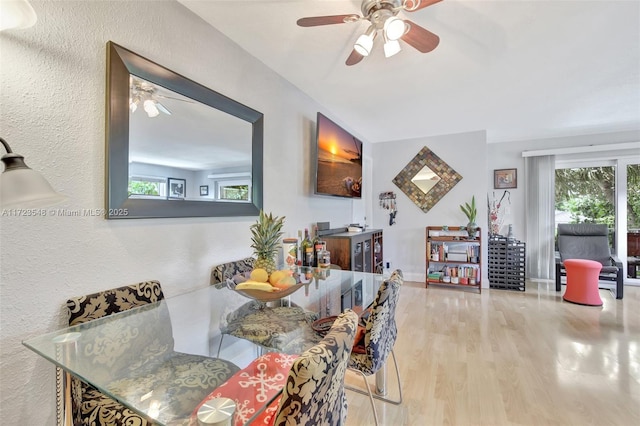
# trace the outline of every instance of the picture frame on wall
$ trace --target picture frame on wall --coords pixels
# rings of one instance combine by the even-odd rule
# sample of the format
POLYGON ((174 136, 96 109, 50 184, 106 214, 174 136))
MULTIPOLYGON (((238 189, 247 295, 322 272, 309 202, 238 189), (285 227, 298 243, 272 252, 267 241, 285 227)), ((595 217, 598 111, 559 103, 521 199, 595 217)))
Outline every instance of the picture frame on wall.
POLYGON ((200 196, 208 196, 209 194, 209 189, 208 185, 201 185, 200 188, 200 196))
POLYGON ((517 188, 517 169, 513 168, 514 169, 498 169, 494 170, 494 189, 506 189, 517 188))
POLYGON ((168 178, 167 182, 168 184, 168 199, 186 199, 186 180, 178 178, 168 178))

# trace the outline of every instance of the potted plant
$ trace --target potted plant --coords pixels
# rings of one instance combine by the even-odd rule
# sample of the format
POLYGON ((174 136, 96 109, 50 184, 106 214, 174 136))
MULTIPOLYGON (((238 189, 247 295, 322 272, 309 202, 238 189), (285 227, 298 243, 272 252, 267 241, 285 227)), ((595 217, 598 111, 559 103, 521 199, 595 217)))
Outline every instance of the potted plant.
POLYGON ((465 215, 469 221, 466 227, 469 235, 469 239, 475 239, 475 236, 477 228, 476 220, 477 214, 477 210, 475 200, 475 196, 473 196, 470 204, 465 202, 465 204, 460 206, 460 208, 465 215))

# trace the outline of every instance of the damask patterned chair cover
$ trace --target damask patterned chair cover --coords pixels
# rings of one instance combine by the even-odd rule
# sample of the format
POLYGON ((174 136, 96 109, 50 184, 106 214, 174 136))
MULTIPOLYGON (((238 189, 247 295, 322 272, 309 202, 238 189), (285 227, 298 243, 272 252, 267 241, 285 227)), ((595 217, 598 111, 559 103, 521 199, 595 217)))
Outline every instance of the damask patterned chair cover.
POLYGON ((344 391, 344 379, 357 327, 358 315, 351 310, 347 310, 336 319, 329 332, 320 342, 300 355, 293 363, 279 405, 278 411, 275 417, 274 425, 345 425, 347 415, 347 401, 344 391))
POLYGON ((373 410, 376 424, 378 424, 377 415, 370 388, 367 383, 366 376, 373 375, 384 366, 390 353, 393 357, 397 377, 399 393, 399 400, 395 401, 384 398, 379 399, 397 404, 402 403, 402 394, 398 369, 393 349, 397 335, 397 327, 395 319, 395 312, 399 297, 399 292, 403 282, 403 276, 401 270, 395 270, 390 277, 381 284, 376 297, 372 305, 370 315, 366 318, 364 341, 364 353, 352 352, 349 361, 349 369, 358 372, 364 379, 373 410))
MULTIPOLYGON (((279 389, 283 388, 281 397, 276 399, 250 423, 255 426, 282 425, 342 425, 346 422, 347 404, 344 388, 345 373, 357 326, 358 317, 352 310, 348 310, 336 319, 328 333, 322 340, 299 356, 270 352, 258 358, 231 378, 212 393, 201 405, 213 398, 223 397, 232 399, 236 404, 234 419, 234 426, 244 425, 263 405, 277 394, 279 389)), ((192 415, 192 426, 197 426, 197 408, 192 415)))
POLYGON ((250 341, 267 350, 290 353, 301 353, 301 347, 305 349, 321 340, 311 328, 311 324, 317 319, 317 314, 306 310, 298 306, 282 306, 276 307, 258 306, 251 302, 249 302, 227 316, 226 320, 221 323, 221 334, 230 335, 250 341))
MULTIPOLYGON (((173 404, 162 411, 159 418, 162 422, 171 417, 188 418, 194 406, 213 390, 239 370, 237 366, 224 360, 175 352, 170 318, 160 283, 156 281, 149 281, 70 299, 67 303, 70 325, 88 323, 82 334, 82 340, 78 342, 80 351, 92 347, 91 374, 102 375, 112 382, 106 387, 128 399, 140 401, 142 396, 152 389, 172 394, 173 404), (128 330, 98 330, 90 326, 92 320, 128 310, 136 307, 142 310, 137 323, 128 323, 128 330), (130 353, 118 350, 122 345, 133 344, 134 338, 137 346, 146 347, 145 353, 130 353), (100 345, 93 344, 99 341, 100 345)), ((72 385, 74 425, 101 426, 144 426, 153 424, 79 379, 73 378, 72 385)))
MULTIPOLYGON (((218 357, 221 350, 224 336, 228 335, 247 340, 257 345, 263 350, 293 353, 299 353, 301 348, 305 348, 320 341, 310 329, 310 324, 317 319, 317 314, 305 310, 293 303, 289 303, 288 306, 269 306, 265 303, 255 300, 251 300, 231 312, 226 312, 221 319, 220 323, 221 335, 218 347, 218 357)), ((226 280, 231 280, 235 275, 244 274, 253 270, 255 259, 250 257, 241 260, 229 262, 217 265, 212 268, 210 284, 220 289, 227 288, 226 280)))
POLYGON ((215 286, 218 288, 222 288, 226 286, 225 282, 227 279, 231 279, 238 274, 243 274, 247 272, 252 272, 255 260, 252 256, 244 259, 225 263, 214 266, 211 273, 210 284, 215 286))

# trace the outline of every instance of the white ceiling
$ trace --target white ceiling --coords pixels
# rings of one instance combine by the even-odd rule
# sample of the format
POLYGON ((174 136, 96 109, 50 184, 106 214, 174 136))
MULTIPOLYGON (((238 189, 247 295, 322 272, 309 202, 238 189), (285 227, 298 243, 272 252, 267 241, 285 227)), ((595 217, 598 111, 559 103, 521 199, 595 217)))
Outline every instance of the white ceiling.
POLYGON ((488 142, 495 142, 640 129, 640 1, 542 0, 464 1, 446 0, 413 13, 400 12, 403 16, 439 35, 441 44, 432 52, 423 54, 405 44, 399 55, 385 59, 378 39, 371 55, 355 66, 344 65, 356 39, 367 27, 367 21, 308 28, 297 27, 296 20, 302 17, 360 13, 360 0, 177 0, 325 107, 330 117, 371 142, 397 140, 486 129, 488 142))

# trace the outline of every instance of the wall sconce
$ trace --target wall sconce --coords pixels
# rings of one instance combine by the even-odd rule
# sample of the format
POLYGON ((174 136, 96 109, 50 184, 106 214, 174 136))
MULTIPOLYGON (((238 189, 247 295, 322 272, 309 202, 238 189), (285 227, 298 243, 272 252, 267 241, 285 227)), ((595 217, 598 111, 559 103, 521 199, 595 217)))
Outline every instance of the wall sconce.
POLYGON ((2 0, 0 3, 0 31, 11 29, 24 29, 32 26, 37 22, 37 17, 34 10, 27 0, 2 0))
POLYGON ((0 176, 0 206, 7 209, 16 208, 39 208, 59 203, 69 198, 58 193, 54 190, 45 178, 37 172, 31 169, 25 164, 23 156, 15 153, 14 154, 9 145, 4 139, 0 137, 0 141, 7 152, 1 159, 5 166, 4 170, 0 176))

